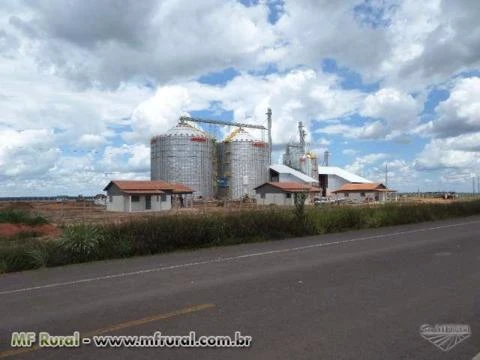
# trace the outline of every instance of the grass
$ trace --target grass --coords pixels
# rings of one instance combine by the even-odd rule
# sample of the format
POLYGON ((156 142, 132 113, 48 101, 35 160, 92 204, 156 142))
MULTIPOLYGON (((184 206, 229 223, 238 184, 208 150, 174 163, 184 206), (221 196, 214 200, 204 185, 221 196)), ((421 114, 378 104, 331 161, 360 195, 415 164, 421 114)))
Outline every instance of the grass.
POLYGON ((65 228, 60 239, 45 241, 19 238, 15 241, 0 241, 0 273, 90 261, 160 253, 188 249, 281 239, 286 237, 316 235, 357 229, 374 228, 480 214, 480 201, 466 201, 447 204, 387 204, 370 207, 344 207, 334 206, 318 208, 305 208, 301 203, 293 209, 269 209, 236 213, 199 216, 183 215, 139 218, 123 224, 94 225, 82 224, 72 225, 65 228))
POLYGON ((48 220, 40 216, 34 216, 24 211, 12 209, 5 209, 0 211, 0 223, 24 224, 29 225, 38 225, 47 224, 48 220))

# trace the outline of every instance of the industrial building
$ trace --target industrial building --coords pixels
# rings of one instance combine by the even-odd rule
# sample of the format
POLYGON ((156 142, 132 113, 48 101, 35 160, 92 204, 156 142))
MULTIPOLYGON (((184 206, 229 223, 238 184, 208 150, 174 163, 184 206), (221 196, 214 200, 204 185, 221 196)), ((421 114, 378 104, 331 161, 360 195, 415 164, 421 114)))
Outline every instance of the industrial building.
POLYGON ((317 157, 315 153, 311 151, 306 151, 306 144, 305 139, 307 134, 301 121, 298 124, 298 128, 299 142, 297 143, 292 142, 286 145, 286 149, 283 155, 283 164, 288 167, 303 173, 315 179, 318 177, 317 162, 317 157))
POLYGON ((164 134, 151 138, 151 180, 160 180, 168 182, 180 183, 187 186, 195 191, 195 195, 199 197, 210 198, 214 197, 214 182, 216 175, 214 171, 215 167, 216 157, 215 140, 207 133, 191 125, 184 121, 180 121, 177 125, 164 134))
POLYGON ((268 127, 252 124, 229 123, 220 121, 187 117, 181 117, 179 122, 175 127, 151 140, 151 179, 184 184, 194 190, 196 198, 209 199, 231 199, 256 198, 256 187, 269 182, 292 182, 317 186, 321 187, 321 196, 327 197, 332 195, 345 184, 356 183, 373 183, 362 177, 335 166, 328 166, 328 151, 325 152, 322 165, 318 166, 316 153, 307 149, 305 128, 302 122, 298 122, 298 142, 291 142, 286 145, 282 164, 271 164, 271 109, 267 110, 268 127), (217 142, 211 135, 190 124, 194 122, 236 127, 221 142, 217 142), (268 131, 268 142, 253 137, 247 130, 249 128, 264 130, 268 131))
POLYGON ((256 194, 256 203, 262 205, 284 205, 291 206, 295 205, 295 200, 299 193, 307 193, 305 204, 313 203, 314 197, 319 194, 321 190, 317 187, 305 184, 294 182, 267 182, 255 188, 256 194))
POLYGON ((237 199, 247 197, 255 198, 255 187, 267 181, 268 177, 267 171, 269 164, 269 148, 267 143, 253 138, 247 131, 242 128, 237 128, 225 138, 225 140, 218 145, 217 157, 218 165, 218 189, 217 194, 218 198, 237 199))
POLYGON ((312 185, 317 185, 319 180, 309 176, 304 173, 282 164, 274 164, 269 166, 269 181, 274 182, 291 182, 302 183, 312 185))
POLYGON ((352 183, 367 184, 373 183, 372 181, 338 167, 332 166, 319 166, 318 171, 319 185, 322 190, 322 196, 328 196, 332 195, 335 191, 339 189, 344 185, 352 183))
POLYGON ((165 133, 151 138, 151 179, 184 184, 195 191, 195 197, 207 200, 215 198, 234 199, 241 199, 246 197, 255 198, 255 188, 268 180, 268 167, 271 161, 271 110, 268 108, 267 115, 268 128, 262 125, 224 122, 213 120, 188 117, 181 117, 177 125, 165 133), (190 124, 196 122, 225 126, 231 126, 235 128, 224 140, 218 143, 211 135, 190 124), (246 129, 250 128, 268 131, 268 142, 254 138, 246 129))
MULTIPOLYGON (((298 142, 291 142, 286 145, 282 164, 271 164, 272 139, 271 135, 272 113, 269 108, 267 112, 267 126, 256 124, 237 123, 181 116, 176 126, 164 133, 153 137, 151 141, 151 181, 133 182, 123 181, 113 181, 104 189, 108 192, 107 209, 113 211, 122 211, 167 210, 178 202, 179 194, 193 202, 193 198, 201 200, 224 199, 232 200, 243 199, 255 199, 258 204, 292 205, 297 192, 308 192, 309 196, 307 203, 313 200, 313 195, 327 197, 342 193, 346 196, 356 197, 356 191, 345 190, 348 184, 373 184, 369 180, 334 166, 328 166, 328 152, 324 152, 324 162, 318 166, 316 153, 307 149, 305 140, 307 135, 302 122, 298 122, 298 142), (192 124, 203 123, 235 128, 219 143, 212 135, 192 124), (268 142, 254 137, 247 129, 254 129, 268 132, 268 142)), ((383 199, 383 189, 373 189, 373 199, 383 199)), ((367 197, 367 191, 360 190, 358 197, 367 197)))

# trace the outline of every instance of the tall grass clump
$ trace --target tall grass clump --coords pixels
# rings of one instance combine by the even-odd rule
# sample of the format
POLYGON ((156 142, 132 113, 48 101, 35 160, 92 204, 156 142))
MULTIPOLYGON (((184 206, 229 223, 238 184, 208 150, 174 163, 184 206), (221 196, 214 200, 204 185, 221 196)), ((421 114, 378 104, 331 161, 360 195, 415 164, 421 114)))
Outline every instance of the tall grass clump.
POLYGON ((3 240, 0 244, 0 273, 20 271, 24 270, 35 269, 46 266, 48 257, 46 249, 42 243, 34 239, 29 240, 7 241, 3 240))
POLYGON ((99 226, 81 223, 81 224, 70 225, 64 228, 62 235, 59 241, 59 248, 66 253, 72 262, 81 262, 95 260, 98 258, 98 252, 99 246, 104 237, 103 231, 99 226))

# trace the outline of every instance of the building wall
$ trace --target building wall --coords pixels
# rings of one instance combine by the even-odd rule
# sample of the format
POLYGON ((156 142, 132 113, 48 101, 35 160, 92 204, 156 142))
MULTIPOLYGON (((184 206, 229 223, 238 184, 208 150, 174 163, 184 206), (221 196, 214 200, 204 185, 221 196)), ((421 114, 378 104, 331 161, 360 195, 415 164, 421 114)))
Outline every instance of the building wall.
POLYGON ((367 198, 368 198, 372 199, 369 201, 376 201, 375 197, 378 196, 378 201, 382 202, 386 200, 386 193, 384 192, 378 192, 374 191, 364 192, 365 196, 361 196, 362 192, 358 192, 354 191, 356 192, 348 192, 348 196, 345 196, 345 193, 338 193, 337 196, 341 198, 343 197, 354 202, 365 202, 367 198))
POLYGON ((293 206, 294 204, 294 194, 291 194, 291 198, 287 198, 287 194, 285 193, 267 193, 263 194, 263 198, 261 193, 257 193, 256 196, 256 200, 257 204, 264 205, 268 205, 273 204, 281 206, 293 206))
POLYGON ((124 205, 124 196, 122 195, 107 195, 107 201, 106 203, 107 207, 107 211, 117 211, 121 212, 126 211, 124 205))
POLYGON ((171 201, 172 195, 170 194, 164 194, 164 195, 163 199, 162 196, 159 195, 158 210, 170 210, 172 207, 172 199, 171 201))
POLYGON ((195 190, 195 196, 201 196, 210 200, 214 195, 214 178, 216 178, 216 171, 215 142, 204 133, 198 129, 192 130, 189 130, 194 132, 190 135, 178 136, 174 134, 171 136, 162 135, 154 138, 151 143, 151 179, 183 184, 195 190))
POLYGON ((339 189, 345 184, 351 183, 345 179, 340 177, 337 175, 328 175, 328 182, 327 195, 329 195, 334 191, 339 189))
MULTIPOLYGON (((264 205, 268 205, 273 204, 283 206, 291 206, 295 205, 295 193, 287 193, 273 186, 269 185, 266 185, 256 190, 256 196, 255 196, 257 204, 264 205), (287 194, 291 194, 289 198, 287 194)), ((308 194, 306 199, 305 204, 310 204, 313 202, 314 194, 308 194)))
MULTIPOLYGON (((147 210, 145 207, 146 203, 146 195, 139 195, 139 202, 131 202, 131 212, 150 211, 156 211, 171 210, 171 194, 164 194, 162 195, 151 195, 151 209, 147 210)), ((107 211, 130 212, 130 204, 129 195, 121 195, 112 195, 111 197, 112 201, 110 201, 110 197, 107 197, 107 211)))
POLYGON ((218 158, 220 176, 228 178, 227 197, 231 199, 239 199, 246 195, 254 198, 255 192, 254 188, 268 181, 269 154, 268 145, 262 142, 255 142, 252 137, 252 141, 240 141, 234 140, 230 142, 225 142, 218 147, 219 151, 218 158), (219 163, 223 161, 223 165, 219 163))
POLYGON ((292 182, 304 184, 310 184, 306 182, 297 177, 293 176, 292 174, 280 173, 279 176, 279 182, 292 182))

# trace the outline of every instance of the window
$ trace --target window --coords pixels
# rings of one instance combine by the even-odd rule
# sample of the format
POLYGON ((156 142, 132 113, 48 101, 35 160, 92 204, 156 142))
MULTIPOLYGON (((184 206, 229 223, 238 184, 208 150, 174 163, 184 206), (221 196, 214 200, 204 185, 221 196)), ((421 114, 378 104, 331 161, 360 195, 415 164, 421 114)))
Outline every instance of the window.
POLYGON ((290 199, 292 195, 291 193, 287 193, 286 196, 287 199, 290 199))
POLYGON ((265 199, 265 193, 262 192, 261 195, 261 199, 265 199))
POLYGON ((349 197, 349 193, 347 192, 345 192, 344 195, 344 197, 349 197))
POLYGON ((137 195, 132 195, 131 197, 131 201, 134 202, 138 202, 140 201, 140 197, 137 195))
POLYGON ((361 192, 360 195, 361 197, 365 197, 366 196, 365 192, 361 192))
POLYGON ((166 202, 167 201, 167 197, 166 194, 162 194, 161 196, 161 200, 162 202, 166 202))
POLYGON ((113 201, 113 196, 111 195, 109 195, 109 202, 112 203, 113 201))

